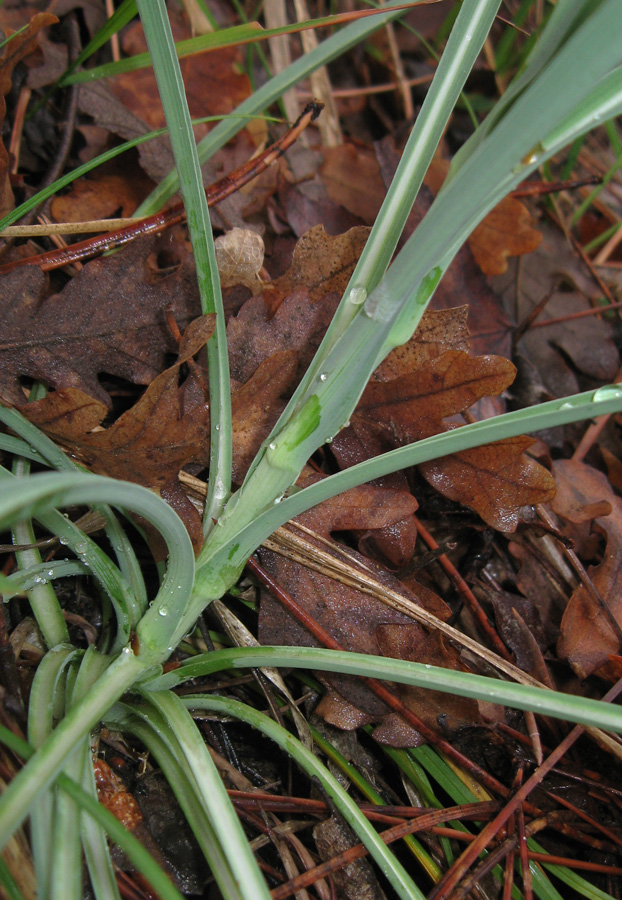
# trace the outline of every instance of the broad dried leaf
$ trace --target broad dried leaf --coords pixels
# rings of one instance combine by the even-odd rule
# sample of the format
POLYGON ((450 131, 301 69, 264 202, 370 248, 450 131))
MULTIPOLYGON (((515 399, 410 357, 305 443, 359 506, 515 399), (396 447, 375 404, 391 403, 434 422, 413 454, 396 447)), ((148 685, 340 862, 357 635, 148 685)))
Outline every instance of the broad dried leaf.
POLYGON ((619 632, 622 627, 622 501, 613 492, 605 476, 589 466, 572 460, 561 460, 553 465, 558 492, 552 506, 558 515, 576 521, 582 506, 593 512, 604 507, 600 506, 603 500, 610 506, 610 513, 593 519, 593 528, 606 537, 606 547, 601 564, 587 569, 592 583, 603 604, 582 583, 573 593, 562 618, 560 638, 558 644, 558 655, 567 660, 579 677, 584 678, 608 663, 610 655, 618 654, 621 645, 619 632), (612 622, 612 617, 618 625, 617 632, 612 622))
POLYGON ((0 278, 0 318, 4 324, 0 354, 0 395, 5 402, 20 404, 24 399, 20 384, 20 375, 40 379, 53 388, 75 387, 110 406, 110 398, 98 383, 98 374, 104 372, 141 384, 148 384, 161 372, 167 352, 178 350, 166 323, 165 310, 170 307, 181 330, 201 312, 193 259, 188 254, 177 271, 165 277, 154 277, 145 264, 153 243, 151 238, 137 241, 112 257, 91 262, 57 294, 47 297, 47 277, 36 267, 23 267, 0 278))
POLYGON ((331 320, 339 300, 336 294, 328 294, 311 303, 307 293, 303 288, 292 293, 286 298, 273 317, 269 316, 263 297, 258 295, 245 302, 237 315, 230 318, 227 327, 227 340, 230 357, 231 377, 241 383, 247 382, 260 363, 284 348, 295 350, 299 353, 298 377, 300 377, 310 362, 331 320))
POLYGON ((469 351, 469 333, 467 325, 468 306, 439 310, 426 310, 418 327, 409 341, 393 349, 375 371, 372 378, 379 381, 390 381, 404 375, 408 375, 428 362, 435 359, 447 350, 469 351))
POLYGON ((247 229, 233 228, 224 235, 219 237, 215 241, 215 251, 222 287, 226 289, 240 284, 248 288, 254 294, 259 292, 264 286, 264 282, 260 279, 259 274, 263 266, 265 249, 263 239, 257 232, 247 229))
POLYGON ((233 451, 232 478, 235 483, 241 483, 256 453, 276 422, 295 386, 298 363, 298 353, 294 350, 284 350, 263 361, 245 384, 232 392, 232 421, 233 451))
POLYGON ((327 294, 332 293, 343 294, 369 234, 369 229, 362 227, 353 228, 344 234, 333 237, 327 234, 321 224, 307 231, 297 242, 290 268, 284 275, 264 286, 263 293, 264 301, 270 316, 274 315, 285 298, 295 291, 305 289, 312 304, 316 302, 327 294))
POLYGON ((91 431, 107 413, 106 406, 72 388, 54 392, 42 400, 22 406, 21 410, 27 418, 67 447, 93 471, 141 484, 159 491, 185 521, 196 546, 200 546, 202 531, 198 514, 180 487, 177 477, 180 469, 191 461, 209 465, 209 414, 206 402, 193 403, 186 408, 184 386, 178 387, 179 367, 197 353, 213 333, 215 316, 205 316, 194 321, 185 332, 178 361, 155 378, 139 401, 107 429, 91 431))
MULTIPOLYGON (((398 446, 447 430, 444 419, 465 411, 482 397, 499 394, 513 381, 515 370, 511 362, 501 357, 486 356, 473 358, 460 351, 449 350, 410 374, 385 382, 370 382, 362 396, 353 421, 358 417, 378 428, 398 446)), ((531 443, 530 438, 518 437, 449 456, 419 467, 425 478, 444 496, 473 508, 487 523, 500 530, 509 531, 516 529, 520 507, 549 500, 554 492, 554 484, 547 471, 524 455, 524 451, 531 443)))
POLYGON ((378 163, 372 149, 361 145, 343 143, 336 147, 323 148, 324 162, 320 169, 321 176, 331 200, 339 204, 367 224, 372 226, 386 194, 378 163))
POLYGON ((108 218, 114 216, 130 217, 147 193, 147 178, 137 180, 135 174, 130 178, 115 174, 96 174, 92 177, 81 179, 73 183, 71 190, 67 193, 54 198, 51 203, 51 212, 55 222, 78 222, 108 218))
MULTIPOLYGON (((490 276, 503 274, 508 268, 508 257, 528 254, 532 252, 540 245, 542 234, 531 226, 531 216, 526 206, 514 197, 506 196, 487 215, 471 234, 467 242, 475 259, 484 274, 490 276)), ((425 182, 436 195, 440 190, 449 170, 449 162, 436 155, 426 175, 425 182)))
MULTIPOLYGON (((416 503, 413 510, 397 521, 379 528, 355 529, 354 535, 358 542, 359 551, 364 554, 388 562, 394 567, 401 568, 411 560, 414 552, 418 532, 414 515, 416 503)), ((355 418, 351 427, 345 428, 335 437, 331 446, 331 451, 341 470, 390 450, 393 445, 364 421, 359 421, 355 418)), ((410 497, 409 483, 405 473, 401 470, 370 482, 374 487, 393 492, 398 491, 403 492, 410 497)))
MULTIPOLYGON (((327 631, 346 649, 355 652, 410 659, 430 664, 454 667, 459 665, 455 652, 439 643, 412 620, 372 597, 336 581, 328 575, 305 568, 270 551, 262 549, 260 553, 262 564, 288 593, 327 631)), ((395 746, 416 746, 423 742, 420 734, 391 710, 367 687, 354 677, 323 673, 320 678, 332 689, 315 711, 337 727, 348 730, 370 722, 381 722, 376 736, 385 743, 395 746)), ((405 704, 430 727, 438 728, 438 715, 447 714, 444 724, 450 731, 460 725, 479 721, 477 703, 461 700, 454 704, 448 702, 447 695, 419 691, 396 685, 395 692, 405 704)), ((318 646, 317 640, 267 593, 262 593, 259 627, 259 637, 262 644, 284 644, 294 646, 318 646)), ((393 576, 364 558, 357 557, 379 581, 416 603, 418 599, 393 576)), ((317 522, 305 516, 299 518, 306 525, 317 522)))
MULTIPOLYGON (((180 62, 191 117, 198 118, 211 115, 219 116, 229 114, 251 94, 250 81, 242 69, 243 60, 239 49, 233 46, 220 48, 208 52, 187 57, 180 62)), ((123 103, 126 108, 146 122, 151 130, 166 126, 155 77, 150 67, 139 70, 118 75, 110 80, 113 92, 123 103)), ((140 21, 136 22, 124 31, 122 42, 124 51, 130 55, 146 52, 147 47, 140 21)), ((175 41, 192 37, 189 26, 178 9, 173 6, 169 17, 175 41)), ((201 137, 207 130, 207 126, 199 126, 196 133, 201 137)))
MULTIPOLYGON (((13 70, 18 63, 37 48, 38 42, 38 35, 41 30, 57 22, 57 17, 48 13, 38 13, 33 16, 25 29, 11 38, 2 49, 2 56, 0 60, 0 125, 4 122, 6 111, 5 96, 11 91, 13 70)), ((10 162, 8 153, 2 141, 0 141, 0 217, 5 215, 14 208, 13 192, 10 184, 9 173, 10 162)))
POLYGON ((571 318, 573 314, 585 313, 598 304, 602 293, 591 277, 577 269, 576 260, 564 234, 544 221, 541 226, 544 240, 537 249, 523 259, 521 267, 521 289, 517 298, 515 274, 510 272, 498 279, 499 289, 517 309, 518 321, 524 321, 544 297, 548 297, 546 306, 534 325, 521 338, 517 346, 518 354, 526 357, 536 369, 540 381, 548 394, 554 397, 564 397, 582 390, 585 384, 577 373, 581 373, 600 383, 613 381, 620 365, 618 351, 614 342, 611 326, 603 317, 592 315, 571 318), (551 325, 541 326, 549 319, 567 319, 551 325))
POLYGON ((477 263, 485 275, 491 276, 503 274, 508 268, 508 257, 528 254, 534 251, 539 245, 542 239, 542 234, 531 226, 531 216, 527 208, 518 199, 508 196, 503 199, 485 218, 469 237, 468 243, 477 263))
POLYGON ((471 357, 461 351, 449 350, 414 372, 386 382, 370 382, 363 393, 355 414, 365 417, 369 422, 384 425, 386 431, 391 431, 400 442, 408 443, 444 430, 443 419, 466 410, 482 397, 499 394, 511 384, 515 374, 515 368, 509 360, 493 356, 471 357))
POLYGON ((521 507, 533 505, 551 500, 555 493, 555 484, 550 474, 534 460, 524 454, 534 441, 526 436, 518 436, 481 447, 463 451, 436 461, 425 463, 418 468, 429 483, 438 491, 450 499, 468 506, 476 511, 487 524, 500 531, 513 532, 519 524, 521 507))

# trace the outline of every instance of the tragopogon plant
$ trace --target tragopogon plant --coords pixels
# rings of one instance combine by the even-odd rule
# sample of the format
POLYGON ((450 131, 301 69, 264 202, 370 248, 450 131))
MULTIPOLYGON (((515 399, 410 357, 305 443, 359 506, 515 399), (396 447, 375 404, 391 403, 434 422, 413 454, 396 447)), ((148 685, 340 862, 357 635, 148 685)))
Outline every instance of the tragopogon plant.
MULTIPOLYGON (((171 684, 152 679, 203 609, 235 583, 248 557, 278 526, 324 499, 388 472, 487 442, 622 409, 622 389, 611 386, 460 428, 383 455, 299 491, 294 484, 308 457, 347 422, 372 372, 391 349, 409 340, 447 267, 469 234, 493 206, 546 159, 598 123, 622 110, 622 60, 618 0, 559 0, 523 68, 500 102, 455 158, 446 183, 419 227, 389 266, 399 238, 441 134, 497 13, 500 0, 464 0, 434 79, 372 233, 332 323, 307 373, 251 466, 243 485, 231 495, 231 419, 224 319, 210 224, 200 177, 200 161, 245 123, 234 119, 218 126, 196 150, 164 0, 137 0, 175 154, 177 170, 156 192, 161 200, 180 183, 186 207, 204 311, 217 313, 217 327, 207 346, 212 417, 210 477, 205 517, 205 544, 195 564, 188 535, 174 512, 144 489, 85 474, 15 412, 2 409, 0 418, 18 437, 3 437, 3 448, 62 471, 25 479, 25 471, 5 472, 0 519, 5 527, 34 517, 74 551, 75 560, 43 567, 31 558, 22 572, 2 582, 2 589, 31 591, 51 647, 37 678, 30 713, 29 739, 37 751, 0 800, 0 828, 3 843, 30 812, 43 897, 58 891, 45 872, 70 870, 81 836, 69 830, 60 848, 51 847, 48 832, 53 821, 69 821, 79 793, 69 801, 50 786, 61 770, 89 792, 87 741, 90 730, 105 720, 138 733, 176 784, 184 809, 226 897, 265 897, 267 890, 206 751, 183 704, 170 691, 171 684), (77 572, 91 572, 111 599, 118 630, 103 652, 80 653, 67 645, 48 581, 77 572), (171 554, 157 596, 148 606, 140 571, 111 507, 140 514, 161 532, 171 554), (56 509, 74 504, 95 505, 105 514, 117 565, 56 509), (117 703, 130 689, 141 697, 117 703), (56 728, 53 715, 62 710, 64 716, 56 728)), ((560 697, 552 692, 390 660, 308 651, 296 657, 306 665, 353 672, 372 671, 378 677, 505 702, 622 732, 622 714, 606 705, 560 697)), ((294 82, 400 13, 390 1, 382 15, 347 27, 240 105, 241 116, 262 110, 294 82)), ((350 810, 369 849, 401 897, 422 896, 411 878, 350 810)), ((232 652, 227 665, 293 664, 290 649, 232 652)), ((92 877, 109 884, 102 855, 103 832, 90 832, 84 843, 92 877)), ((288 739, 257 717, 244 712, 278 741, 288 739)), ((336 786, 326 781, 335 802, 347 804, 336 786)), ((76 896, 75 879, 64 885, 65 896, 76 896)), ((301 765, 314 765, 296 748, 301 765)), ((232 702, 226 713, 244 715, 232 702)))

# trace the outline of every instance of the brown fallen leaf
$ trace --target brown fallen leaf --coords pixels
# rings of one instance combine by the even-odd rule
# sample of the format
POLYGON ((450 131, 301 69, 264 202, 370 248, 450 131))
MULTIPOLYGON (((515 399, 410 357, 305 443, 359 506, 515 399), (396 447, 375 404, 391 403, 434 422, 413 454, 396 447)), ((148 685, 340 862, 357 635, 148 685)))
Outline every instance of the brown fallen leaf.
POLYGON ((74 182, 70 191, 53 199, 50 206, 53 219, 57 222, 78 222, 108 218, 117 215, 124 217, 130 217, 148 191, 148 178, 136 179, 136 172, 129 178, 120 174, 106 174, 96 174, 89 178, 84 178, 74 182))
MULTIPOLYGON (((397 568, 402 568, 412 559, 417 538, 417 528, 414 516, 416 503, 412 512, 401 519, 379 528, 353 529, 361 553, 388 563, 397 568)), ((393 445, 363 421, 355 421, 351 427, 345 428, 335 437, 331 445, 331 452, 342 470, 391 449, 393 445)), ((401 471, 370 482, 375 487, 391 491, 400 490, 410 496, 409 484, 405 472, 401 471)))
POLYGON ((542 234, 531 226, 531 216, 524 204, 508 195, 492 210, 471 234, 468 240, 469 246, 477 263, 485 275, 491 276, 503 274, 508 268, 508 257, 528 254, 534 251, 539 245, 542 239, 542 234))
POLYGON ((611 325, 602 316, 593 315, 572 319, 573 313, 584 313, 599 304, 602 293, 589 274, 584 276, 577 267, 574 252, 563 233, 547 222, 541 222, 543 238, 541 245, 532 253, 524 257, 521 266, 521 290, 516 298, 515 274, 510 272, 498 279, 499 288, 516 307, 518 321, 523 322, 543 298, 548 297, 546 306, 532 327, 522 336, 517 345, 517 352, 528 359, 536 369, 539 379, 549 395, 555 397, 564 397, 582 390, 585 384, 578 373, 582 373, 592 380, 602 383, 613 381, 621 364, 611 325), (544 327, 540 325, 549 318, 566 320, 544 327))
POLYGON ((618 654, 621 645, 620 632, 622 625, 622 500, 614 494, 605 476, 586 464, 570 460, 560 460, 554 464, 553 471, 558 489, 553 505, 554 511, 561 517, 576 521, 582 518, 582 507, 595 510, 604 508, 593 505, 605 500, 611 512, 593 519, 592 527, 606 537, 606 547, 601 563, 588 569, 592 583, 602 602, 581 583, 573 593, 563 615, 557 650, 560 657, 567 660, 579 677, 584 678, 608 663, 610 656, 618 654))
POLYGON ((265 439, 276 422, 296 384, 296 374, 298 366, 298 353, 292 349, 275 353, 262 362, 244 385, 232 390, 232 429, 233 451, 232 478, 234 482, 240 485, 261 443, 265 439))
POLYGON ((297 242, 290 268, 284 275, 265 285, 263 291, 263 298, 270 316, 274 315, 285 298, 295 291, 304 289, 313 304, 328 293, 343 294, 369 234, 369 229, 362 227, 353 228, 344 234, 333 237, 327 234, 321 224, 307 231, 297 242))
MULTIPOLYGON (((462 351, 448 350, 411 373, 386 382, 370 382, 364 392, 352 420, 362 419, 380 431, 397 447, 449 429, 444 419, 465 411, 482 397, 499 394, 513 381, 515 370, 509 360, 495 356, 470 357, 462 351)), ((475 509, 486 522, 499 530, 512 531, 517 527, 520 507, 549 500, 554 492, 554 484, 546 469, 524 455, 524 451, 532 442, 530 438, 518 437, 449 456, 419 466, 421 473, 444 496, 475 509)))
MULTIPOLYGON (((6 111, 5 96, 11 91, 13 70, 18 63, 37 48, 39 31, 57 22, 57 16, 44 12, 35 14, 25 28, 12 36, 7 34, 8 40, 2 49, 2 55, 0 59, 0 124, 4 122, 6 111)), ((5 215, 14 208, 14 199, 9 177, 10 164, 9 155, 2 141, 0 141, 0 217, 5 215)))
POLYGON ((197 353, 213 333, 215 316, 204 316, 191 323, 183 337, 177 362, 154 379, 138 402, 107 429, 92 431, 107 414, 107 406, 74 388, 59 390, 36 402, 24 405, 20 410, 27 418, 66 447, 93 471, 147 486, 159 491, 184 520, 196 549, 200 548, 202 529, 199 515, 180 487, 177 476, 180 469, 191 461, 209 465, 209 414, 205 396, 202 403, 193 403, 188 409, 184 404, 187 385, 178 387, 179 367, 197 353))
MULTIPOLYGON (((484 274, 489 276, 502 274, 507 270, 508 257, 524 255, 532 252, 539 246, 542 239, 542 233, 532 227, 530 213, 526 206, 514 197, 506 196, 487 215, 471 234, 468 240, 469 247, 477 263, 484 274)), ((449 170, 449 161, 441 158, 437 153, 426 175, 425 182, 436 195, 440 190, 449 170)))
POLYGON ((165 309, 171 307, 181 330, 201 312, 193 258, 188 254, 174 273, 166 276, 153 275, 146 263, 153 246, 152 238, 142 238, 111 257, 90 262, 59 293, 46 297, 49 279, 36 267, 24 267, 0 278, 0 318, 4 324, 0 345, 0 396, 7 403, 22 404, 24 399, 20 384, 20 375, 39 379, 54 388, 74 387, 110 406, 110 398, 98 382, 98 373, 105 372, 141 384, 148 384, 161 372, 166 354, 178 350, 166 322, 165 309))
POLYGON ((320 169, 321 176, 331 200, 340 205, 369 225, 373 225, 386 193, 377 160, 371 147, 344 143, 335 147, 323 148, 323 163, 320 169))
POLYGON ((291 293, 283 302, 273 317, 269 316, 263 297, 258 295, 245 302, 236 316, 231 317, 227 326, 227 342, 229 348, 231 377, 240 383, 247 382, 260 363, 285 348, 299 351, 298 378, 303 374, 318 346, 335 311, 339 298, 335 293, 326 294, 312 304, 307 292, 302 288, 291 293))
MULTIPOLYGON (((306 568, 263 547, 260 552, 261 564, 341 646, 351 651, 409 659, 431 664, 460 667, 457 654, 408 617, 392 609, 373 597, 336 581, 327 574, 306 568)), ((325 502, 296 519, 324 539, 321 548, 330 550, 330 534, 340 530, 384 528, 414 510, 415 500, 405 491, 392 491, 372 485, 364 485, 325 502)), ((350 729, 369 722, 380 722, 377 736, 384 742, 396 746, 415 746, 421 742, 421 736, 383 703, 373 692, 354 677, 323 674, 320 679, 331 688, 316 711, 337 727, 350 729)), ((463 701, 453 704, 444 697, 396 686, 395 690, 402 701, 431 727, 437 728, 439 715, 446 714, 442 725, 450 731, 466 722, 479 721, 477 704, 463 701)), ((262 643, 317 647, 318 642, 297 620, 266 592, 262 594, 258 636, 262 643)), ((441 599, 428 590, 421 591, 421 600, 386 570, 353 552, 353 566, 361 564, 381 582, 416 603, 430 601, 435 613, 444 608, 444 618, 451 614, 441 599)), ((298 483, 308 484, 319 476, 313 475, 298 483)), ((305 539, 315 541, 305 533, 305 539)))
MULTIPOLYGON (((250 81, 243 70, 243 60, 239 48, 230 46, 187 57, 181 60, 181 69, 191 116, 197 118, 212 115, 228 115, 251 93, 250 81)), ((152 68, 145 68, 121 74, 110 79, 111 89, 127 109, 142 119, 152 129, 163 127, 165 123, 155 78, 152 68)), ((122 37, 122 49, 130 56, 148 51, 141 23, 137 21, 124 30, 122 37)), ((190 26, 180 9, 173 6, 169 12, 169 20, 176 41, 192 37, 190 26)), ((197 128, 198 138, 207 132, 208 126, 202 125, 197 128)))
MULTIPOLYGON (((284 589, 344 648, 354 652, 410 659, 429 664, 451 665, 450 660, 418 624, 372 597, 316 571, 305 568, 262 548, 260 552, 261 564, 284 589)), ((378 736, 383 742, 396 746, 416 746, 422 742, 421 735, 389 709, 367 686, 354 677, 324 673, 319 677, 331 690, 315 710, 334 726, 347 730, 372 722, 380 723, 378 736)), ((259 626, 259 639, 262 644, 282 644, 296 646, 319 646, 318 642, 298 621, 267 593, 262 593, 259 626)), ((437 729, 439 714, 450 712, 444 723, 450 730, 461 724, 478 721, 477 703, 460 701, 453 710, 445 697, 407 689, 400 685, 394 689, 402 701, 431 727, 437 729)), ((416 603, 418 599, 396 579, 365 558, 357 557, 384 584, 416 603)), ((451 661, 457 666, 457 657, 451 661)))

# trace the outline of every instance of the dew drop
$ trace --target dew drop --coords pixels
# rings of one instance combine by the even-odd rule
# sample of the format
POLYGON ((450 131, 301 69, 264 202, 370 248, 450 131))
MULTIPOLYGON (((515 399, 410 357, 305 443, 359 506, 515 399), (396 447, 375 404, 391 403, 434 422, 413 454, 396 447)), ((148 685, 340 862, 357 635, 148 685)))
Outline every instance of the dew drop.
POLYGON ((269 443, 269 449, 271 450, 275 450, 277 445, 275 445, 277 444, 273 441, 269 443))
POLYGON ((356 286, 349 292, 349 301, 352 305, 359 306, 364 303, 367 297, 367 291, 364 287, 360 286, 356 286))
POLYGON ((49 577, 53 577, 54 573, 54 570, 50 569, 51 570, 48 570, 47 574, 49 577))
POLYGON ((595 391, 592 397, 592 402, 598 402, 610 400, 622 399, 622 387, 619 385, 606 385, 595 391))
POLYGON ((572 403, 568 402, 564 402, 559 406, 559 410, 573 409, 574 408, 572 403))
POLYGON ((163 606, 161 607, 160 607, 158 611, 159 615, 164 617, 167 616, 169 611, 167 607, 163 606))
POLYGON ((324 382, 327 380, 328 376, 326 373, 321 373, 319 376, 319 380, 323 382, 324 382))

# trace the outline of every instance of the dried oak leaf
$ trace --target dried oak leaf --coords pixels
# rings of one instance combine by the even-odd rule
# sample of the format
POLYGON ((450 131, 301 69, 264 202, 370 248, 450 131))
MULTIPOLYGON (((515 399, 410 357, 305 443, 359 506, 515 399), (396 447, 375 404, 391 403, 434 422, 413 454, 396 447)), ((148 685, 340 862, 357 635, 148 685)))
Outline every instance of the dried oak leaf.
POLYGON ((611 655, 618 654, 621 645, 620 632, 622 625, 622 500, 614 494, 605 476, 589 466, 571 459, 555 462, 553 470, 558 489, 553 505, 556 514, 572 521, 585 521, 584 508, 587 516, 600 510, 599 518, 593 518, 593 528, 605 536, 606 547, 601 564, 588 568, 588 574, 595 590, 596 595, 581 584, 573 593, 563 615, 557 650, 560 657, 567 660, 579 677, 584 678, 607 664, 611 655), (607 515, 602 500, 610 507, 607 515))
POLYGON ((70 191, 53 199, 51 203, 51 214, 56 222, 80 222, 107 218, 117 215, 127 217, 131 215, 148 192, 147 186, 148 180, 145 176, 137 178, 135 172, 129 178, 125 163, 126 174, 96 174, 89 178, 84 178, 74 182, 70 191))
POLYGON ((306 290, 302 288, 288 295, 273 317, 269 316, 263 297, 259 294, 245 302, 237 315, 230 318, 227 327, 227 341, 229 350, 231 377, 241 384, 247 382, 260 363, 286 347, 299 353, 298 377, 302 375, 310 362, 331 320, 340 298, 336 293, 328 293, 312 303, 306 290))
POLYGON ((386 193, 378 162, 371 147, 343 143, 336 147, 324 148, 322 152, 324 161, 320 169, 320 173, 327 190, 329 198, 343 207, 369 225, 373 225, 386 193))
POLYGON ((502 274, 507 270, 509 256, 525 255, 534 251, 539 245, 542 239, 542 234, 531 226, 531 216, 527 208, 518 199, 508 196, 503 199, 485 218, 469 237, 468 243, 477 263, 485 274, 490 276, 502 274))
MULTIPOLYGON (((462 351, 448 350, 416 371, 386 382, 370 382, 364 391, 353 419, 360 417, 392 439, 395 445, 410 443, 448 429, 443 419, 463 412, 483 397, 501 393, 514 380, 514 366, 503 357, 485 356, 472 358, 462 351)), ((524 455, 524 451, 531 443, 531 438, 519 437, 465 451, 419 466, 421 473, 439 492, 453 500, 474 508, 486 522, 499 530, 510 531, 516 529, 519 507, 549 500, 554 492, 554 483, 546 470, 524 455)))
POLYGON ((240 484, 261 444, 275 424, 295 386, 298 366, 298 353, 292 349, 275 353, 261 363, 247 382, 238 388, 232 387, 232 429, 233 449, 232 478, 234 482, 240 484))
POLYGON ((193 260, 188 254, 177 271, 165 277, 154 277, 145 265, 152 246, 152 239, 144 238, 111 257, 90 262, 58 293, 46 298, 48 279, 37 267, 23 267, 0 278, 0 318, 4 324, 0 349, 0 395, 7 403, 23 403, 20 376, 40 379, 53 388, 75 387, 110 406, 110 398, 98 383, 98 374, 104 372, 141 384, 149 384, 162 370, 166 354, 178 350, 166 324, 165 309, 171 307, 176 320, 182 329, 201 312, 193 260))
MULTIPOLYGON (((211 115, 228 115, 251 94, 249 77, 241 70, 242 56, 239 48, 230 46, 187 57, 180 62, 190 111, 195 118, 211 115)), ((111 81, 112 90, 128 109, 146 122, 153 130, 166 125, 155 78, 151 67, 116 75, 111 81)), ((148 51, 141 23, 137 21, 124 31, 122 40, 123 50, 131 56, 148 51)), ((172 6, 169 18, 174 36, 176 41, 191 37, 190 26, 179 11, 172 6)), ((199 137, 207 131, 207 126, 202 126, 203 132, 198 131, 199 137)))
POLYGON ((265 285, 263 289, 263 298, 270 316, 274 315, 285 298, 295 291, 305 289, 310 301, 314 303, 327 294, 332 293, 343 294, 369 234, 369 229, 361 226, 353 228, 341 235, 333 236, 327 234, 321 224, 307 231, 297 242, 290 267, 284 275, 265 285))
MULTIPOLYGON (((577 266, 574 252, 563 233, 544 221, 541 225, 543 236, 542 245, 523 259, 521 267, 521 290, 516 301, 518 321, 524 321, 544 297, 548 297, 545 308, 531 328, 520 339, 517 346, 518 353, 527 358, 537 371, 540 381, 550 396, 565 397, 582 389, 581 373, 601 383, 613 380, 620 365, 618 350, 614 341, 611 325, 600 316, 590 315, 571 318, 574 313, 584 314, 599 303, 600 291, 589 276, 583 276, 577 266), (548 325, 544 324, 548 318, 564 320, 548 325)), ((497 280, 498 288, 514 305, 516 289, 515 273, 509 272, 497 280)))
MULTIPOLYGON (((36 13, 25 28, 12 36, 6 35, 9 40, 5 43, 0 60, 0 125, 4 122, 6 111, 5 96, 11 91, 13 70, 18 63, 36 49, 38 44, 38 35, 41 30, 57 22, 57 17, 48 13, 36 13)), ((14 204, 13 192, 10 184, 9 155, 1 140, 0 143, 0 217, 13 210, 14 204)))
MULTIPOLYGON (((508 257, 532 253, 540 244, 543 235, 531 225, 531 215, 526 206, 514 197, 506 196, 487 215, 471 234, 467 242, 477 263, 485 275, 499 275, 505 272, 508 266, 508 257)), ((435 195, 439 192, 449 169, 449 162, 436 155, 426 175, 425 182, 435 195)))
MULTIPOLYGON (((431 637, 413 620, 371 596, 336 581, 328 575, 304 567, 263 547, 260 552, 262 564, 271 574, 340 645, 350 651, 417 660, 425 663, 455 667, 459 666, 457 655, 431 637)), ((404 491, 391 491, 367 484, 326 502, 296 519, 325 539, 322 548, 327 549, 326 541, 333 531, 383 527, 413 511, 415 500, 404 491)), ((415 746, 422 742, 420 735, 382 702, 374 693, 357 679, 349 676, 323 674, 321 678, 331 689, 318 708, 318 713, 341 729, 351 729, 370 722, 380 722, 378 736, 383 742, 398 746, 415 746)), ((449 729, 478 720, 477 703, 449 702, 446 697, 396 686, 395 691, 405 704, 431 727, 437 728, 439 714, 447 714, 443 724, 449 729)), ((258 635, 262 643, 304 646, 319 646, 317 640, 267 592, 262 595, 258 635)), ((420 599, 386 570, 358 554, 352 554, 354 569, 361 565, 379 581, 416 603, 429 600, 426 593, 420 599)), ((435 614, 443 603, 435 596, 433 605, 435 614)))
MULTIPOLYGON (((417 528, 414 516, 415 506, 413 511, 401 519, 379 528, 353 529, 360 552, 398 568, 405 566, 412 559, 417 537, 417 528)), ((351 427, 344 428, 335 437, 331 446, 331 452, 342 470, 392 449, 393 444, 364 422, 355 420, 351 427)), ((394 491, 399 490, 411 497, 407 476, 402 470, 374 480, 371 484, 375 487, 394 491)))
MULTIPOLYGON (((209 414, 205 396, 187 405, 188 385, 178 386, 179 367, 197 353, 213 333, 215 316, 203 316, 192 322, 183 336, 177 362, 154 379, 138 402, 107 429, 93 431, 107 414, 107 406, 74 388, 59 390, 36 402, 22 406, 21 411, 28 419, 65 446, 95 472, 144 485, 159 492, 184 520, 196 547, 200 547, 202 532, 199 515, 180 487, 177 476, 180 469, 191 461, 209 465, 209 414)), ((198 386, 192 385, 196 394, 198 386)))

